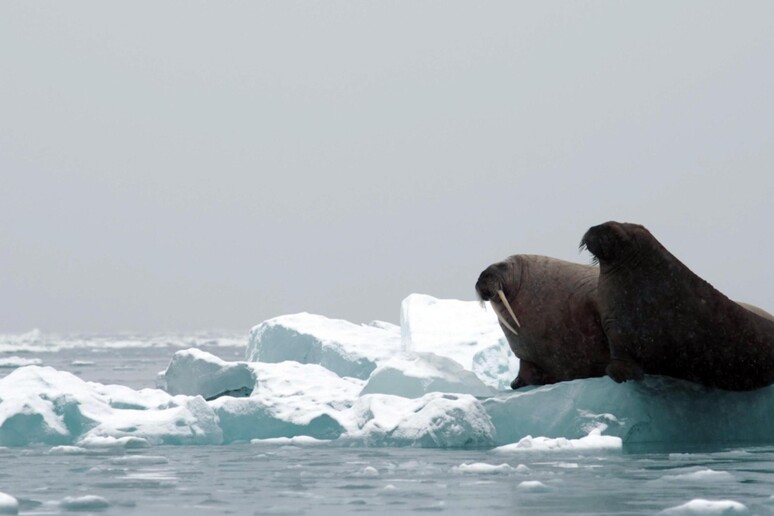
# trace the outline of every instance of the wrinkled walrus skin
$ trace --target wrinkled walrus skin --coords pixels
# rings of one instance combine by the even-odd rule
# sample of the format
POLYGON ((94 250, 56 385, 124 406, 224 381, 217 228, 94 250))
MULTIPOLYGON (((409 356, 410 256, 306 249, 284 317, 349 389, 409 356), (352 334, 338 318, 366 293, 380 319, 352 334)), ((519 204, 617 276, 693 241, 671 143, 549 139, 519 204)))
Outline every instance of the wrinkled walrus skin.
POLYGON ((731 300, 691 271, 656 240, 642 225, 608 222, 588 229, 581 242, 599 261, 600 271, 597 293, 598 307, 610 350, 611 361, 606 373, 618 382, 642 378, 643 374, 656 374, 670 376, 726 390, 751 390, 767 386, 774 382, 774 323, 763 310, 743 306, 731 300))
POLYGON ((541 385, 576 379, 605 376, 609 360, 609 348, 602 327, 596 302, 598 267, 578 264, 543 256, 527 255, 514 255, 501 262, 493 264, 482 272, 476 284, 476 291, 481 301, 491 301, 500 318, 502 327, 512 351, 520 360, 520 373, 510 386, 514 389, 528 385, 541 385), (502 290, 520 325, 519 327, 497 295, 497 290, 502 290))

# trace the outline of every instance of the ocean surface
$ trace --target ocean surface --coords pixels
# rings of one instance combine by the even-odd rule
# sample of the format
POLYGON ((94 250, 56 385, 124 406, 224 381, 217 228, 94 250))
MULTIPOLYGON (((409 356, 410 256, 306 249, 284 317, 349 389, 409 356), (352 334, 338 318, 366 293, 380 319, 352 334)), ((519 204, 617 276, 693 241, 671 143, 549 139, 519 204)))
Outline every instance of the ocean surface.
MULTIPOLYGON (((343 447, 337 444, 290 442, 235 443, 219 446, 162 446, 95 449, 41 445, 0 448, 0 491, 18 499, 20 514, 96 513, 105 514, 376 514, 432 511, 450 514, 655 514, 667 510, 667 514, 774 514, 774 447, 754 447, 695 449, 685 445, 672 449, 643 449, 619 451, 527 451, 509 454, 488 449, 433 449, 410 447, 343 447)), ((22 346, 0 352, 0 360, 11 356, 33 360, 94 382, 125 385, 135 389, 155 387, 157 373, 165 368, 174 352, 192 344, 229 361, 244 359, 245 347, 236 339, 198 339, 166 343, 139 338, 132 344, 117 345, 109 338, 83 341, 82 345, 24 351, 22 346)), ((14 369, 0 368, 0 379, 14 369)))

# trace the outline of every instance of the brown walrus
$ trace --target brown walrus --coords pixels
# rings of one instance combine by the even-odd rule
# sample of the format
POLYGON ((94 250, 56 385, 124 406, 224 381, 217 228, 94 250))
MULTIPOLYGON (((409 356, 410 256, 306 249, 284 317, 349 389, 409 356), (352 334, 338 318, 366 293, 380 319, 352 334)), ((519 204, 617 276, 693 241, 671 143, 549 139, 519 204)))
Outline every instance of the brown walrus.
POLYGON ((598 260, 600 267, 597 295, 602 324, 610 346, 611 361, 606 373, 618 382, 642 378, 644 373, 666 375, 728 390, 750 390, 766 386, 774 382, 774 321, 762 315, 729 299, 691 271, 668 251, 642 225, 608 222, 588 229, 581 242, 598 260))
POLYGON ((598 267, 578 264, 543 256, 527 255, 514 255, 501 262, 491 265, 481 273, 475 287, 481 301, 490 301, 498 316, 511 349, 520 360, 520 372, 510 385, 514 389, 528 385, 540 385, 575 379, 604 376, 609 362, 609 351, 596 304, 598 267), (504 301, 498 293, 503 293, 504 301))

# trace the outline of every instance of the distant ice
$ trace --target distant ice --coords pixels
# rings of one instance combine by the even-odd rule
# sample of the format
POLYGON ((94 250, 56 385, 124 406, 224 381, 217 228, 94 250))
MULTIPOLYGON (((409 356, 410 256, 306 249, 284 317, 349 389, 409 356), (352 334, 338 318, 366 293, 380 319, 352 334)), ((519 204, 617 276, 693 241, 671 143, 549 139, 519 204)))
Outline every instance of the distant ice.
POLYGON ((499 474, 516 472, 516 468, 514 468, 508 464, 504 463, 496 465, 485 463, 464 463, 453 468, 455 472, 461 473, 484 474, 499 474))
POLYGON ((37 359, 29 359, 13 356, 12 357, 0 358, 0 368, 16 368, 25 366, 30 365, 41 365, 43 360, 37 359))
POLYGON ((86 496, 72 497, 65 497, 60 503, 62 508, 69 511, 97 511, 106 509, 110 506, 109 502, 103 497, 95 495, 84 495, 86 496))
POLYGON ((357 475, 363 477, 377 477, 379 476, 379 472, 375 467, 371 466, 367 466, 365 467, 359 471, 357 475))
POLYGON ((714 501, 702 499, 695 499, 684 504, 664 510, 660 514, 664 515, 675 516, 708 515, 740 515, 749 514, 749 510, 744 504, 731 500, 720 500, 714 501))
POLYGON ((275 444, 298 446, 312 446, 329 444, 330 440, 324 440, 302 435, 292 437, 281 437, 261 439, 251 439, 251 444, 260 444, 277 445, 275 444))
POLYGON ((19 334, 0 334, 0 353, 22 353, 55 352, 70 349, 95 348, 115 349, 130 348, 170 347, 184 348, 197 347, 206 345, 218 347, 244 347, 247 340, 244 335, 234 332, 223 331, 215 332, 197 332, 185 334, 171 333, 164 333, 149 335, 136 335, 123 333, 115 334, 67 334, 45 333, 38 329, 19 334))
POLYGON ((71 363, 72 366, 79 367, 88 366, 92 366, 96 364, 94 361, 82 360, 73 360, 71 363))
POLYGON ((169 460, 165 457, 161 456, 147 455, 127 455, 125 456, 117 457, 110 459, 110 463, 114 465, 120 465, 143 466, 168 464, 169 460))
POLYGON ((734 477, 731 473, 724 471, 717 471, 703 468, 693 471, 672 475, 666 475, 654 481, 656 483, 662 483, 671 484, 675 482, 695 483, 700 484, 707 483, 735 481, 734 477))
POLYGON ((548 492, 553 489, 540 481, 534 480, 527 480, 519 483, 516 487, 517 491, 532 493, 541 493, 548 492))

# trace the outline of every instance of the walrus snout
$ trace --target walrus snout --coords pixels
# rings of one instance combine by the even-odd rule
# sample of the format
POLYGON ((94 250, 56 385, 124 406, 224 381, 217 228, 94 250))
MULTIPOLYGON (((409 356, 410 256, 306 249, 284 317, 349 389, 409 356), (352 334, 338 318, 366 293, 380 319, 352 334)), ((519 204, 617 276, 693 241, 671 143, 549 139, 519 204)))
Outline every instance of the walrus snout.
POLYGON ((498 291, 503 289, 504 282, 502 273, 493 265, 484 270, 480 275, 476 284, 475 289, 480 301, 484 302, 492 299, 496 297, 498 291))

